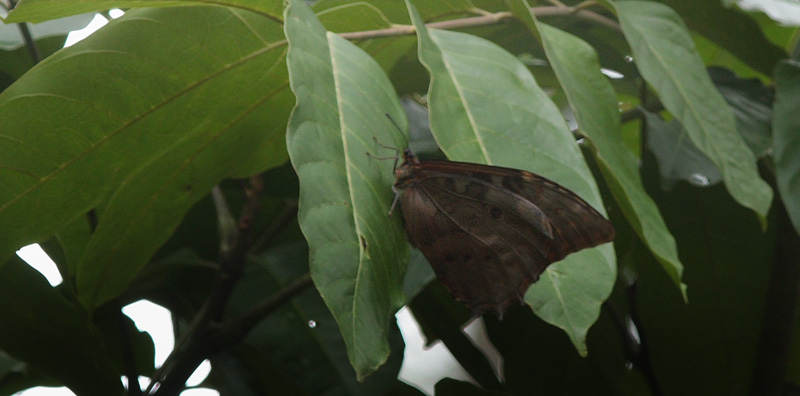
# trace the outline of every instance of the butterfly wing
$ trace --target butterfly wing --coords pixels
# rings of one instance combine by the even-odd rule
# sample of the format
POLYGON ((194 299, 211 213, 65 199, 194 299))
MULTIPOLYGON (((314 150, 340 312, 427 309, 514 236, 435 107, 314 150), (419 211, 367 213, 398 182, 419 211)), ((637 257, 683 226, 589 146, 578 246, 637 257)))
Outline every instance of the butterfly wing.
POLYGON ((399 182, 399 187, 404 188, 402 210, 408 236, 412 244, 421 250, 433 267, 438 277, 455 298, 466 303, 476 316, 492 310, 501 315, 508 306, 521 300, 529 285, 537 279, 547 266, 573 252, 612 240, 614 233, 612 225, 587 203, 570 191, 546 179, 528 172, 505 168, 454 162, 432 161, 421 163, 417 161, 404 165, 409 176, 399 182))

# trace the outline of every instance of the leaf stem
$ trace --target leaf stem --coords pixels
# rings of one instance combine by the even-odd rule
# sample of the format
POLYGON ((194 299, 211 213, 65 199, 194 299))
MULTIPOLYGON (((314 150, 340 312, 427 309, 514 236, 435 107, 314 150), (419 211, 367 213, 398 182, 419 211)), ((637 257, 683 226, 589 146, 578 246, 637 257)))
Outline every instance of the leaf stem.
MULTIPOLYGON (((30 56, 34 64, 38 64, 42 60, 41 53, 37 46, 33 37, 30 31, 29 25, 26 23, 18 23, 17 25, 21 35, 22 35, 30 56)), ((17 2, 14 0, 9 0, 9 5, 8 9, 13 9, 16 5, 17 2)))

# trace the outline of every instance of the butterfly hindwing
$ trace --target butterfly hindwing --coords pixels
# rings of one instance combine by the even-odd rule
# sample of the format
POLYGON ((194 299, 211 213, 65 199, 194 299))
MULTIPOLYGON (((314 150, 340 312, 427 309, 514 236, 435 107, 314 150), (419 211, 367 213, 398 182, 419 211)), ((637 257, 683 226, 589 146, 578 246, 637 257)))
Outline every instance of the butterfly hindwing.
POLYGON ((404 190, 401 208, 410 242, 421 250, 431 264, 440 280, 455 298, 466 303, 476 316, 491 310, 501 315, 508 306, 520 300, 531 283, 535 282, 548 265, 573 252, 611 240, 614 234, 612 225, 587 203, 570 191, 553 182, 531 173, 519 170, 475 164, 440 161, 420 162, 407 150, 406 161, 396 172, 396 186, 404 190))
POLYGON ((431 264, 438 277, 458 300, 464 301, 477 316, 488 310, 502 311, 505 307, 521 299, 529 284, 537 279, 548 263, 546 254, 534 246, 545 247, 552 241, 540 232, 525 232, 524 222, 513 216, 498 221, 497 216, 505 215, 484 202, 462 199, 430 185, 433 181, 429 180, 406 190, 403 196, 402 207, 416 209, 403 211, 407 233, 412 244, 419 248, 431 264))

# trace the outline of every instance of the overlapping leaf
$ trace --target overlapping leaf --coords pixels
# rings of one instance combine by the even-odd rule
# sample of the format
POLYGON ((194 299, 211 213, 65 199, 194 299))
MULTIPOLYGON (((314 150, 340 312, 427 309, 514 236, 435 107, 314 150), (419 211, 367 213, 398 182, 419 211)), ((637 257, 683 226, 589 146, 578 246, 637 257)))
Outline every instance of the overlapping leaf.
POLYGON ((310 247, 310 267, 313 280, 338 323, 347 346, 349 358, 359 378, 368 375, 384 362, 389 352, 386 336, 395 311, 403 304, 402 281, 408 255, 399 217, 386 218, 394 196, 390 187, 393 181, 392 161, 382 161, 372 157, 387 152, 378 143, 403 147, 406 141, 391 120, 403 127, 407 122, 389 80, 374 60, 356 46, 332 33, 327 33, 311 11, 301 1, 292 1, 286 11, 285 29, 289 44, 288 62, 291 86, 298 100, 288 126, 287 147, 300 181, 299 222, 310 247))
POLYGON ((537 22, 525 0, 509 2, 514 14, 527 25, 529 29, 540 36, 549 61, 565 92, 577 120, 581 133, 593 142, 597 159, 604 176, 614 196, 632 227, 647 245, 676 284, 685 292, 685 286, 681 279, 683 267, 678 258, 676 245, 655 204, 645 191, 639 175, 636 158, 619 137, 620 125, 616 95, 607 79, 601 72, 596 53, 590 46, 578 38, 562 31, 537 22))
MULTIPOLYGON (((575 142, 558 110, 536 83, 528 70, 512 55, 486 40, 464 34, 425 28, 413 6, 408 5, 418 32, 420 59, 430 71, 429 103, 431 127, 438 144, 451 160, 484 163, 533 171, 559 183, 576 192, 600 211, 604 211, 595 182, 575 142)), ((610 292, 615 278, 614 254, 611 244, 579 252, 548 268, 539 281, 530 287, 525 299, 543 319, 564 329, 582 354, 586 353, 584 340, 586 333, 599 314, 600 305, 610 292)))
POLYGON ((721 173, 727 189, 740 204, 753 210, 763 222, 771 203, 773 193, 770 187, 758 174, 753 154, 736 130, 735 119, 732 112, 712 83, 705 68, 696 52, 688 31, 678 15, 669 7, 655 2, 635 1, 615 2, 620 24, 633 52, 633 58, 642 75, 656 90, 662 103, 684 126, 691 140, 717 167, 721 173))

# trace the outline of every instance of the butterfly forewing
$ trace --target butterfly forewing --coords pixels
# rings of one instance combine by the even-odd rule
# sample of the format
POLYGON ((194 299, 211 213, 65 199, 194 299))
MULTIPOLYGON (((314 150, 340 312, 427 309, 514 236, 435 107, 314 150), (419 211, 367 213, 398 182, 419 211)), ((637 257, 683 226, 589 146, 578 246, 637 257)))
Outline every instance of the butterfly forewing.
POLYGON ((396 172, 396 187, 404 190, 401 206, 409 241, 423 252, 441 281, 456 299, 464 301, 476 316, 492 310, 501 315, 508 306, 521 300, 528 287, 552 263, 575 251, 610 241, 614 235, 613 227, 602 215, 575 194, 553 182, 528 172, 512 169, 460 162, 430 161, 420 162, 406 149, 404 163, 396 172))

